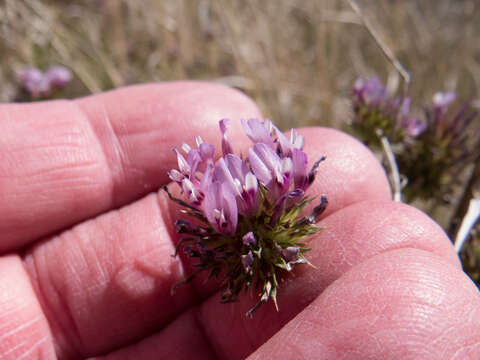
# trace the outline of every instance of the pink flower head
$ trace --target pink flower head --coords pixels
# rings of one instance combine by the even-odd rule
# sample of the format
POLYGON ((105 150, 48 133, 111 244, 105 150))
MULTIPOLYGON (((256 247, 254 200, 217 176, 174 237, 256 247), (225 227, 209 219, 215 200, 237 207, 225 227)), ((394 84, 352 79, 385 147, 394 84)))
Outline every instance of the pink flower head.
POLYGON ((182 248, 188 257, 198 257, 200 270, 210 270, 210 276, 225 274, 227 286, 222 295, 222 302, 234 302, 242 289, 263 283, 263 293, 258 304, 247 313, 249 317, 257 307, 271 298, 276 302, 276 269, 291 271, 294 265, 307 262, 303 255, 307 250, 301 240, 321 229, 314 224, 327 205, 326 197, 322 195, 320 204, 314 207, 310 216, 300 218, 299 214, 310 201, 305 195, 305 191, 313 181, 319 164, 324 157, 315 162, 311 170, 307 171, 307 154, 303 152, 304 137, 292 130, 289 140, 268 120, 262 122, 257 119, 242 120, 242 124, 246 134, 254 144, 249 150, 247 159, 235 155, 226 133, 231 121, 224 119, 219 122, 223 155, 215 162, 213 145, 205 143, 200 137, 196 137, 197 149, 187 144, 182 144, 183 153, 175 148, 178 168, 168 171, 169 178, 179 185, 186 200, 176 199, 165 189, 171 199, 184 207, 183 212, 203 224, 195 225, 186 219, 177 221, 177 231, 186 236, 180 241, 189 243, 182 248))

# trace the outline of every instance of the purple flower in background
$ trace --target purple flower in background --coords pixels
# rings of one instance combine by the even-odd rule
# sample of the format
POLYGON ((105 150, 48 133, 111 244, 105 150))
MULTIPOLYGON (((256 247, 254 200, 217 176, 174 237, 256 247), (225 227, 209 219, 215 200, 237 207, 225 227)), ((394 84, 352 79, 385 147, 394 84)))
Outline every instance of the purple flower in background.
POLYGON ((443 111, 447 110, 449 105, 456 99, 456 93, 454 92, 437 92, 439 93, 435 93, 433 97, 433 101, 435 108, 440 109, 443 111))
POLYGON ((427 128, 427 124, 426 123, 421 121, 416 117, 410 117, 412 118, 407 118, 403 121, 402 122, 402 126, 406 131, 408 136, 414 138, 418 136, 423 133, 426 129, 427 128))
POLYGON ((374 105, 374 106, 382 104, 388 97, 386 87, 383 85, 378 77, 373 77, 369 79, 360 78, 355 81, 354 86, 354 97, 359 101, 364 102, 368 105, 374 105))
MULTIPOLYGON (((471 107, 470 101, 464 103, 456 110, 450 112, 450 107, 458 95, 454 92, 437 92, 433 97, 431 105, 425 109, 425 113, 431 135, 438 140, 438 143, 448 147, 448 153, 452 154, 466 148, 471 141, 467 141, 467 138, 475 138, 476 132, 470 133, 467 130, 470 125, 477 115, 477 111, 471 107)), ((467 158, 465 153, 463 158, 467 158)), ((479 151, 477 147, 475 151, 479 151)))
POLYGON ((418 121, 418 118, 411 116, 410 111, 411 99, 405 96, 399 97, 394 97, 388 94, 387 90, 378 77, 374 77, 368 80, 361 78, 357 79, 354 85, 353 90, 352 104, 354 115, 352 125, 367 144, 379 144, 378 137, 379 132, 388 138, 392 142, 401 141, 406 136, 411 137, 415 137, 419 135, 425 130, 425 126, 423 122, 418 121))
POLYGON ((23 71, 20 76, 20 84, 33 98, 46 97, 50 95, 53 89, 63 89, 71 80, 72 76, 71 72, 68 68, 61 66, 52 66, 44 73, 36 67, 29 67, 24 70, 23 71))
POLYGON ((231 122, 226 118, 219 122, 223 155, 215 162, 213 145, 204 142, 200 137, 196 138, 197 149, 183 143, 181 150, 174 148, 177 159, 177 168, 167 172, 170 179, 180 187, 185 200, 174 198, 166 188, 168 196, 184 208, 183 212, 199 221, 199 225, 183 219, 176 222, 178 232, 184 236, 180 241, 179 245, 185 242, 184 251, 188 256, 199 258, 199 271, 208 270, 211 276, 225 275, 225 289, 222 296, 222 302, 235 301, 242 290, 263 284, 263 292, 257 305, 248 312, 249 317, 259 305, 271 298, 276 305, 277 271, 291 271, 296 264, 308 263, 303 254, 308 250, 304 246, 304 239, 321 229, 314 224, 328 203, 325 196, 321 197, 320 204, 314 207, 311 215, 304 217, 298 215, 311 200, 305 196, 305 192, 314 179, 320 163, 324 157, 315 162, 311 170, 307 170, 308 161, 307 154, 303 151, 304 137, 292 129, 289 139, 275 127, 270 120, 261 121, 257 119, 241 120, 244 131, 253 143, 246 159, 234 154, 227 133, 231 122))
POLYGON ((34 67, 29 67, 22 72, 20 79, 22 86, 34 97, 45 96, 49 95, 51 90, 50 83, 48 80, 40 70, 34 67))
POLYGON ((49 82, 53 86, 60 89, 64 87, 71 81, 72 77, 71 71, 67 68, 63 66, 53 66, 48 68, 44 76, 49 82))
MULTIPOLYGON (((434 94, 431 102, 423 107, 424 112, 413 115, 411 111, 411 100, 408 96, 394 97, 388 94, 384 85, 377 77, 367 80, 362 78, 358 79, 353 86, 352 103, 353 117, 351 126, 367 145, 379 146, 383 145, 380 139, 387 138, 397 166, 407 185, 402 191, 408 202, 418 198, 440 201, 444 203, 452 198, 462 179, 462 174, 478 157, 480 146, 480 137, 476 128, 473 124, 478 112, 469 100, 458 107, 453 107, 458 94, 454 92, 438 92, 434 94)), ((293 156, 295 187, 301 188, 305 170, 300 157, 293 156)))

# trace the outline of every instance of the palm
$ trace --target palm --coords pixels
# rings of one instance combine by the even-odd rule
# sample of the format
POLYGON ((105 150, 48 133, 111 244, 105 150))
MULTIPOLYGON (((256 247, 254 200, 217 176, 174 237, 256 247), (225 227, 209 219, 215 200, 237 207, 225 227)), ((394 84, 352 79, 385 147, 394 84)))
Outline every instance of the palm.
POLYGON ((279 295, 279 314, 269 304, 259 310, 252 321, 243 315, 256 300, 246 295, 237 304, 219 305, 217 284, 199 279, 178 289, 174 296, 170 295, 171 286, 193 270, 187 259, 171 257, 177 240, 172 225, 178 213, 162 193, 146 195, 167 182, 166 172, 174 165, 175 157, 170 148, 199 134, 218 146, 216 124, 220 118, 229 117, 235 122, 230 136, 237 148, 243 144, 236 119, 260 116, 254 105, 242 95, 219 86, 195 83, 180 83, 134 87, 71 102, 42 103, 27 105, 1 105, 0 122, 3 133, 0 143, 0 302, 0 355, 1 359, 60 358, 70 359, 105 356, 109 359, 213 359, 250 359, 387 358, 449 358, 458 355, 474 358, 480 354, 479 292, 463 273, 450 243, 438 226, 415 209, 389 201, 390 194, 384 174, 372 155, 354 140, 338 132, 319 128, 304 130, 310 159, 327 154, 311 193, 327 193, 331 203, 321 222, 326 229, 313 238, 309 259, 317 268, 299 267, 294 277, 286 278, 279 295))

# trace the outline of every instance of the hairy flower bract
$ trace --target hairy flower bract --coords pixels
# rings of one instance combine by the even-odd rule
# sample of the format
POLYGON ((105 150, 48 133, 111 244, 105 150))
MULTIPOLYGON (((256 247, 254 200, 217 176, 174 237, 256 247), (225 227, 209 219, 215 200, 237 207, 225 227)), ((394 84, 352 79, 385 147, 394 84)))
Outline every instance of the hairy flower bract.
POLYGON ((304 239, 322 229, 314 224, 327 206, 327 198, 323 194, 310 215, 302 217, 301 212, 313 199, 306 196, 305 192, 314 180, 319 165, 326 157, 319 158, 309 171, 307 155, 303 150, 304 138, 293 129, 288 139, 270 120, 261 121, 257 119, 242 120, 243 129, 253 144, 244 158, 235 154, 227 133, 231 123, 227 118, 219 122, 222 139, 222 157, 216 161, 214 157, 214 146, 203 141, 200 137, 196 136, 196 148, 186 144, 174 149, 177 157, 178 168, 170 170, 168 174, 171 180, 179 185, 184 199, 173 198, 166 186, 164 189, 172 200, 184 207, 183 212, 191 218, 176 221, 177 232, 182 235, 177 247, 177 253, 181 247, 187 256, 198 259, 197 271, 185 279, 182 283, 188 282, 202 271, 208 272, 209 276, 219 278, 224 286, 221 301, 226 303, 236 301, 242 290, 260 291, 258 303, 246 314, 250 317, 258 307, 271 299, 277 308, 277 294, 280 273, 292 271, 295 265, 309 263, 304 255, 309 249, 305 246, 304 239))

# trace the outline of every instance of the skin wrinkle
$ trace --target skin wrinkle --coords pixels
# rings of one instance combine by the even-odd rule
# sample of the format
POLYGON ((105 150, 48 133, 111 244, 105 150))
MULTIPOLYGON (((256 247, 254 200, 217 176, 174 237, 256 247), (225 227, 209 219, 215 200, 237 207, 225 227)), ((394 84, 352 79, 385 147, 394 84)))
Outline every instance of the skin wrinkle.
POLYGON ((9 337, 38 322, 43 318, 41 315, 38 315, 24 323, 5 333, 1 334, 0 335, 0 341, 1 341, 9 337))
MULTIPOLYGON (((103 151, 105 155, 106 161, 112 175, 112 184, 114 184, 113 178, 117 177, 120 179, 126 179, 126 172, 127 164, 129 163, 127 154, 124 150, 120 137, 117 132, 108 114, 105 103, 103 101, 101 107, 103 111, 103 117, 105 125, 106 131, 109 135, 111 147, 110 152, 113 156, 110 157, 106 156, 107 152, 105 148, 107 142, 103 141, 100 141, 100 137, 98 133, 96 133, 98 141, 102 147, 103 151), (111 161, 107 160, 111 157, 111 161)), ((112 195, 112 200, 116 198, 114 195, 112 195)), ((116 194, 114 188, 113 194, 116 194)))
MULTIPOLYGON (((96 142, 101 151, 100 157, 104 166, 108 171, 106 171, 108 174, 108 181, 105 187, 109 194, 109 203, 113 204, 115 200, 115 195, 116 193, 114 175, 115 173, 108 159, 106 148, 105 147, 107 142, 101 141, 99 134, 96 129, 92 124, 91 119, 80 104, 79 101, 73 100, 68 102, 78 111, 81 116, 82 120, 87 124, 91 131, 94 136, 96 142)), ((104 111, 104 122, 107 128, 111 129, 111 134, 113 138, 111 144, 120 144, 112 125, 109 119, 108 114, 105 109, 105 104, 102 104, 104 111)), ((122 170, 120 173, 124 173, 122 170)))
MULTIPOLYGON (((443 331, 436 337, 429 341, 429 345, 437 347, 442 344, 442 339, 446 339, 451 342, 455 337, 451 336, 456 334, 457 330, 453 324, 452 324, 443 331)), ((476 317, 477 319, 479 315, 479 308, 474 308, 469 311, 469 313, 472 313, 472 316, 467 316, 464 318, 469 318, 472 323, 476 317)), ((475 342, 471 345, 465 345, 460 347, 465 349, 470 348, 473 349, 476 345, 480 344, 480 342, 475 342)), ((458 303, 459 303, 456 307, 461 309, 465 308, 464 301, 459 300, 458 303)), ((445 310, 448 314, 449 309, 445 310)), ((456 357, 452 354, 452 358, 456 357)), ((456 305, 452 304, 452 307, 456 305)))
MULTIPOLYGON (((173 254, 176 246, 171 231, 171 226, 167 225, 172 223, 169 217, 170 212, 164 206, 170 202, 165 202, 166 199, 161 200, 157 193, 155 196, 154 207, 154 211, 156 211, 156 216, 160 221, 167 233, 170 240, 169 243, 173 254)), ((134 261, 134 267, 139 270, 152 277, 159 277, 161 274, 157 268, 157 266, 153 267, 148 264, 148 259, 140 257, 134 261)), ((182 259, 178 259, 180 260, 171 264, 176 268, 172 271, 177 273, 178 275, 183 277, 185 273, 184 266, 182 259)), ((158 238, 162 238, 161 233, 159 230, 159 234, 158 238)), ((121 246, 119 249, 121 250, 121 246)))
POLYGON ((298 330, 300 328, 307 328, 305 327, 309 325, 306 322, 306 321, 301 320, 297 322, 296 323, 293 327, 289 332, 289 336, 288 337, 292 339, 291 343, 293 347, 295 343, 296 345, 298 341, 300 336, 299 337, 298 330))
MULTIPOLYGON (((386 224, 390 222, 393 216, 391 213, 380 219, 378 219, 374 226, 368 229, 368 232, 365 232, 366 234, 365 238, 361 240, 364 241, 369 242, 376 237, 374 234, 377 234, 379 230, 382 230, 385 226, 386 224)), ((361 249, 360 243, 359 245, 357 241, 357 245, 356 249, 361 249)), ((358 250, 357 251, 358 254, 358 250)))
MULTIPOLYGON (((85 239, 88 241, 83 241, 82 235, 79 231, 78 227, 74 227, 70 232, 74 237, 69 241, 75 240, 75 250, 76 248, 75 254, 76 254, 75 258, 80 260, 83 265, 80 270, 90 273, 100 274, 103 281, 97 281, 91 286, 87 290, 95 289, 101 285, 106 283, 105 279, 106 277, 101 266, 96 270, 100 270, 98 272, 92 271, 89 263, 86 256, 86 249, 91 246, 90 239, 85 239)), ((72 266, 71 268, 73 276, 77 281, 75 282, 80 285, 82 283, 81 279, 81 275, 76 275, 82 272, 72 266)), ((90 255, 93 253, 94 258, 98 261, 95 251, 88 254, 90 255)))
MULTIPOLYGON (((25 174, 25 177, 31 178, 44 176, 45 175, 55 176, 56 174, 61 175, 63 171, 67 169, 77 171, 78 168, 81 173, 83 168, 96 167, 97 163, 96 161, 81 161, 75 160, 75 167, 72 167, 72 164, 70 163, 57 166, 46 169, 40 169, 34 172, 25 174)), ((61 183, 65 180, 61 178, 56 179, 49 179, 49 183, 57 183, 55 182, 61 183)), ((90 180, 91 182, 91 177, 84 177, 84 180, 90 180)), ((75 179, 77 181, 82 179, 77 176, 75 179)), ((31 181, 31 179, 28 180, 31 181)))
MULTIPOLYGON (((36 252, 34 257, 33 251, 26 257, 32 259, 31 263, 35 266, 31 267, 27 267, 27 272, 31 279, 36 278, 36 296, 43 305, 44 311, 48 318, 55 326, 59 328, 60 332, 63 335, 60 343, 58 337, 54 337, 55 346, 57 349, 57 354, 62 358, 62 348, 67 347, 77 356, 81 355, 81 350, 84 346, 78 324, 73 316, 74 312, 69 302, 64 289, 60 289, 55 281, 49 280, 50 274, 46 273, 47 278, 44 278, 42 282, 38 280, 38 265, 37 261, 44 251, 36 252), (41 284, 50 284, 49 290, 50 294, 53 290, 57 304, 53 305, 47 300, 53 296, 44 296, 45 291, 41 284), (62 314, 64 321, 56 321, 57 317, 49 313, 49 308, 57 308, 57 312, 62 314), (58 306, 64 310, 59 312, 58 306), (64 323, 66 319, 67 324, 64 323)), ((82 251, 79 251, 80 257, 75 258, 81 259, 85 268, 87 268, 87 263, 83 255, 82 251)), ((70 274, 76 274, 75 267, 68 262, 64 263, 71 269, 70 274)), ((73 277, 77 279, 77 284, 82 284, 78 277, 73 277)), ((75 228, 70 232, 75 235, 75 228)))
POLYGON ((45 336, 38 340, 38 341, 31 345, 30 349, 25 352, 20 356, 16 359, 19 360, 26 358, 26 357, 31 355, 34 351, 41 351, 41 349, 39 349, 40 345, 48 340, 49 336, 47 335, 45 335, 45 336))
POLYGON ((50 275, 48 271, 45 275, 46 277, 43 282, 39 280, 39 260, 41 260, 45 251, 37 251, 33 257, 33 250, 27 254, 24 260, 24 264, 27 273, 32 283, 38 300, 49 323, 51 328, 58 328, 63 335, 60 343, 57 336, 52 336, 54 344, 55 350, 60 360, 62 354, 61 350, 64 346, 70 348, 72 353, 76 354, 80 354, 80 349, 84 346, 80 341, 80 331, 69 306, 63 289, 60 289, 54 281, 49 281, 50 275), (50 311, 51 307, 57 307, 57 312, 61 313, 64 317, 64 321, 57 321, 58 317, 52 315, 50 311), (50 296, 46 296, 46 291, 43 284, 49 284, 50 296), (49 299, 53 298, 57 300, 56 306, 52 306, 49 299))
MULTIPOLYGON (((8 133, 13 136, 15 132, 22 131, 32 132, 29 143, 33 156, 25 157, 26 150, 13 146, 16 158, 20 157, 22 161, 17 161, 20 165, 5 168, 16 177, 10 183, 11 190, 5 194, 10 200, 4 199, 7 205, 5 209, 7 218, 11 218, 5 240, 5 247, 13 246, 10 242, 20 239, 18 247, 21 243, 29 240, 31 236, 29 228, 39 228, 37 236, 46 235, 56 221, 58 229, 69 225, 69 217, 82 217, 87 211, 86 206, 79 202, 80 197, 71 197, 71 193, 78 193, 77 189, 84 189, 92 197, 99 193, 97 210, 105 207, 100 201, 108 191, 105 179, 105 173, 101 160, 102 156, 97 154, 93 155, 99 149, 95 146, 89 146, 92 139, 96 141, 93 133, 83 113, 75 110, 75 102, 59 100, 52 103, 52 109, 51 119, 42 119, 42 131, 33 133, 35 124, 27 119, 15 124, 10 124, 8 133), (31 203, 29 211, 24 210, 20 207, 9 209, 8 203, 15 205, 24 199, 30 202, 35 190, 35 198, 31 203), (54 146, 45 142, 50 138, 42 136, 51 126, 58 140, 54 146), (54 197, 58 204, 65 203, 76 209, 76 214, 70 211, 62 211, 61 206, 48 207, 54 197), (28 227, 15 226, 21 219, 26 219, 28 227), (67 120, 63 120, 64 115, 69 111, 73 114, 67 120), (46 162, 50 167, 42 168, 46 162), (60 189, 54 196, 55 189, 60 189), (29 190, 24 189, 29 186, 29 190)), ((8 113, 8 117, 18 116, 20 105, 14 104, 8 104, 2 107, 4 113, 8 113)), ((42 104, 26 105, 31 113, 42 104)), ((10 139, 4 146, 9 146, 15 139, 10 139)), ((0 173, 4 174, 1 168, 0 173)))
POLYGON ((12 347, 8 350, 7 351, 2 353, 3 358, 2 359, 6 357, 7 355, 12 353, 19 349, 20 348, 26 345, 26 343, 25 341, 21 341, 16 344, 16 345, 12 347))
POLYGON ((454 325, 451 325, 443 330, 434 338, 428 342, 429 346, 434 347, 432 346, 438 347, 442 345, 442 339, 455 339, 450 336, 455 333, 455 329, 456 330, 454 325))
MULTIPOLYGON (((124 255, 125 254, 121 246, 115 247, 114 250, 115 256, 112 255, 109 248, 106 249, 98 247, 97 249, 95 242, 91 243, 88 238, 85 248, 90 247, 96 250, 89 253, 94 258, 95 262, 96 269, 98 269, 98 274, 100 274, 100 281, 98 281, 98 287, 100 288, 107 284, 109 279, 107 274, 109 270, 114 268, 114 262, 112 259, 114 256, 115 260, 119 258, 121 259, 120 264, 123 264, 126 258, 124 255), (100 258, 99 254, 102 254, 102 257, 100 258), (102 261, 105 264, 102 267, 102 261), (116 255, 120 253, 120 256, 116 255)), ((100 234, 99 238, 109 239, 110 237, 108 231, 97 219, 93 220, 95 224, 95 228, 100 234)), ((116 214, 121 217, 119 210, 113 210, 109 213, 116 214)), ((87 234, 88 237, 91 234, 87 234)), ((83 235, 79 235, 80 238, 83 235)))
MULTIPOLYGON (((458 351, 454 354, 453 354, 451 358, 452 360, 456 358, 458 357, 456 356, 463 356, 465 355, 461 353, 474 353, 475 348, 480 348, 480 341, 476 342, 473 343, 473 344, 465 346, 460 347, 458 351)), ((466 357, 462 357, 463 360, 466 357)))
POLYGON ((199 306, 195 306, 193 310, 193 320, 201 335, 202 335, 202 339, 206 346, 214 356, 213 360, 219 360, 223 359, 219 354, 217 349, 211 339, 208 333, 203 319, 203 315, 199 306))
MULTIPOLYGON (((9 259, 15 263, 10 263, 11 266, 16 266, 16 271, 9 275, 23 275, 22 280, 11 287, 11 290, 16 293, 15 297, 4 299, 8 302, 11 302, 16 305, 20 304, 20 307, 15 306, 14 310, 19 315, 11 317, 15 321, 23 317, 26 321, 6 332, 0 333, 0 349, 2 343, 7 344, 13 339, 19 338, 22 334, 31 339, 38 338, 34 344, 23 341, 4 352, 0 356, 5 356, 9 354, 15 353, 15 359, 21 359, 23 356, 18 357, 17 351, 28 345, 27 354, 37 351, 48 354, 48 358, 52 358, 53 346, 53 339, 49 325, 48 320, 42 310, 41 305, 35 295, 35 290, 32 282, 29 278, 21 260, 18 256, 12 256, 6 255, 2 257, 3 262, 2 267, 8 264, 9 259), (32 294, 24 294, 25 290, 32 294), (39 340, 38 337, 41 333, 43 335, 39 340), (29 316, 29 320, 24 317, 29 316), (17 293, 22 291, 22 294, 17 293)), ((4 312, 2 315, 6 316, 4 312)))
MULTIPOLYGON (((28 307, 31 303, 30 302, 26 303, 26 302, 21 304, 19 307, 17 303, 16 306, 4 311, 3 308, 0 316, 0 320, 4 318, 10 318, 12 319, 8 322, 2 322, 3 325, 8 326, 10 323, 15 321, 15 318, 10 315, 13 314, 17 312, 20 312, 28 307)), ((0 330, 2 329, 0 326, 0 330)))
MULTIPOLYGON (((84 305, 82 308, 74 307, 72 303, 69 299, 73 299, 77 297, 79 291, 71 291, 75 289, 81 289, 92 292, 101 287, 101 283, 106 284, 105 275, 101 267, 98 269, 103 276, 104 280, 100 283, 98 282, 85 289, 82 285, 82 280, 80 274, 87 272, 91 272, 89 263, 85 256, 85 250, 88 246, 82 246, 82 233, 80 233, 78 227, 75 227, 68 232, 70 237, 66 239, 66 232, 53 239, 64 243, 68 241, 70 245, 69 250, 70 253, 75 253, 75 264, 68 261, 63 263, 69 270, 64 273, 70 274, 68 283, 73 283, 73 286, 63 284, 60 288, 56 281, 51 280, 50 269, 47 265, 42 267, 47 269, 43 283, 50 284, 49 290, 56 294, 57 303, 54 306, 50 301, 46 302, 46 309, 59 307, 64 310, 56 312, 65 316, 64 321, 55 321, 62 331, 60 332, 63 336, 62 341, 67 343, 69 348, 74 349, 74 354, 82 354, 80 349, 85 348, 85 342, 80 330, 81 326, 74 315, 81 311, 85 312, 84 305), (81 263, 80 270, 77 266, 81 263)), ((33 255, 34 251, 32 249, 31 255, 35 264, 38 252, 33 255)), ((58 344, 61 349, 67 346, 58 344)), ((37 271, 36 267, 28 270, 37 271)), ((38 281, 40 289, 42 281, 38 281)), ((51 320, 58 318, 56 317, 52 318, 50 315, 51 320)), ((27 272, 32 277, 30 271, 27 272)), ((59 250, 64 250, 64 247, 59 250)))
MULTIPOLYGON (((64 127, 67 125, 68 129, 63 129, 62 133, 64 137, 70 140, 69 142, 59 141, 53 146, 49 143, 36 144, 34 150, 43 150, 42 154, 46 151, 51 153, 53 151, 57 153, 61 151, 57 150, 57 146, 61 146, 62 150, 67 149, 82 149, 84 144, 79 144, 78 140, 82 139, 80 131, 72 132, 75 128, 72 129, 71 124, 66 122, 64 124, 56 122, 55 130, 56 129, 64 127), (76 135, 72 137, 69 133, 76 135), (78 142, 72 141, 71 142, 72 138, 78 142)), ((24 152, 26 149, 31 150, 31 147, 23 147, 24 144, 17 141, 12 141, 16 139, 10 139, 10 142, 6 143, 9 147, 9 150, 5 153, 20 152, 24 152)), ((7 120, 11 120, 10 113, 13 107, 5 106, 1 108, 3 108, 6 115, 7 120)), ((11 167, 8 165, 16 165, 17 161, 6 163, 6 169, 11 167)), ((29 163, 30 167, 34 167, 40 162, 37 161, 29 163)), ((49 125, 47 124, 43 124, 43 129, 48 129, 49 125)), ((22 168, 25 168, 24 164, 22 164, 22 168)), ((5 177, 0 174, 0 178, 5 177)), ((12 166, 12 168, 16 168, 16 166, 12 166)), ((26 176, 30 175, 27 172, 26 176)), ((7 132, 4 136, 9 134, 7 132)), ((9 157, 6 158, 7 162, 9 157)), ((63 154, 66 151, 62 151, 63 154)), ((5 164, 3 161, 2 164, 5 164)))
MULTIPOLYGON (((95 243, 94 239, 89 238, 89 234, 82 233, 79 238, 84 239, 84 246, 81 246, 82 249, 87 247, 93 249, 89 253, 89 257, 93 257, 95 259, 94 264, 94 268, 89 270, 90 273, 95 274, 96 284, 89 289, 95 293, 100 292, 104 292, 107 287, 111 284, 120 285, 121 289, 128 293, 135 291, 135 288, 130 286, 122 286, 122 284, 128 284, 128 276, 135 276, 135 274, 130 272, 131 264, 121 261, 117 261, 117 248, 122 246, 125 244, 119 243, 114 247, 114 251, 109 251, 105 252, 106 248, 97 246, 95 243), (96 255, 102 253, 106 255, 102 261, 105 265, 117 263, 118 265, 113 267, 104 269, 100 264, 98 260, 98 255, 96 255), (111 275, 106 275, 107 272, 111 275)), ((123 214, 121 210, 110 212, 111 217, 118 217, 122 223, 123 214)), ((104 227, 96 220, 96 228, 101 230, 105 235, 104 227)), ((91 309, 96 307, 95 303, 90 303, 86 306, 91 309)), ((96 297, 94 296, 89 296, 85 297, 86 300, 96 297)), ((121 241, 121 236, 118 236, 117 239, 121 241)), ((141 253, 144 250, 139 249, 141 253)), ((139 283, 136 284, 138 287, 139 283)))
MULTIPOLYGON (((153 289, 153 282, 158 278, 162 277, 164 270, 163 268, 158 269, 158 263, 156 263, 154 267, 150 258, 153 253, 157 252, 161 253, 164 251, 158 246, 153 250, 146 247, 140 249, 139 254, 143 254, 136 257, 133 263, 125 263, 117 260, 116 262, 122 264, 115 272, 113 277, 114 281, 124 284, 125 289, 131 288, 128 284, 133 282, 128 281, 128 277, 138 278, 137 279, 136 283, 143 282, 143 285, 153 289)), ((154 195, 155 199, 153 209, 156 219, 160 219, 157 229, 158 235, 151 234, 153 238, 162 238, 162 231, 165 226, 165 223, 157 200, 157 196, 154 195)), ((183 264, 179 261, 175 261, 169 264, 170 272, 173 273, 183 273, 183 264)), ((163 242, 164 247, 168 247, 173 254, 174 251, 174 246, 171 240, 163 242)), ((121 250, 121 258, 125 260, 124 253, 120 245, 116 250, 121 250)), ((123 218, 125 214, 120 213, 119 216, 123 218)), ((148 294, 148 291, 142 290, 144 293, 148 294)), ((138 245, 141 247, 142 243, 138 245)))
MULTIPOLYGON (((306 354, 304 349, 303 352, 301 348, 298 344, 304 343, 305 340, 300 333, 295 336, 301 340, 297 342, 291 341, 293 342, 285 342, 283 346, 285 347, 285 353, 291 353, 296 354, 296 357, 291 360, 302 359, 309 359, 308 355, 306 354)), ((307 319, 302 319, 298 322, 302 326, 295 326, 295 329, 302 329, 307 332, 315 332, 316 325, 307 319)), ((320 339, 314 339, 315 344, 308 347, 313 348, 316 353, 317 357, 321 352, 317 353, 318 349, 319 349, 320 339)), ((263 360, 262 355, 257 355, 259 356, 254 359, 263 360)), ((250 357, 247 359, 251 360, 250 357)))

